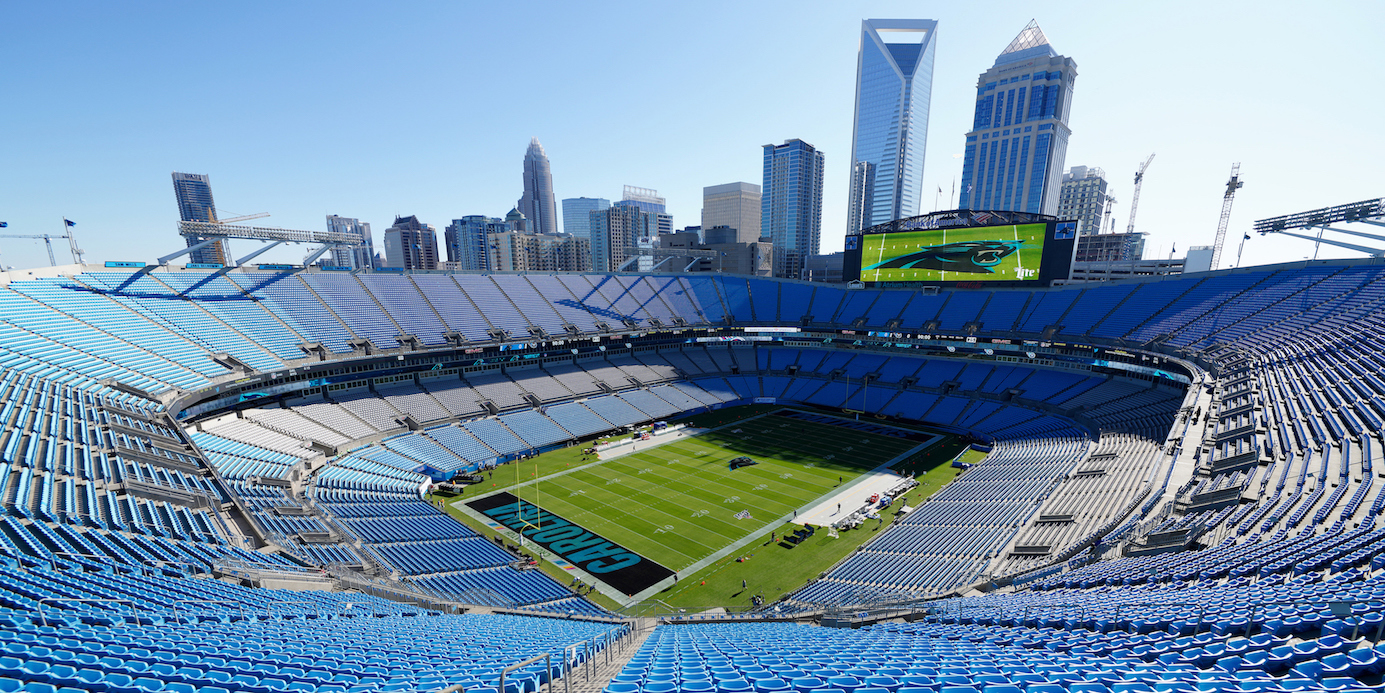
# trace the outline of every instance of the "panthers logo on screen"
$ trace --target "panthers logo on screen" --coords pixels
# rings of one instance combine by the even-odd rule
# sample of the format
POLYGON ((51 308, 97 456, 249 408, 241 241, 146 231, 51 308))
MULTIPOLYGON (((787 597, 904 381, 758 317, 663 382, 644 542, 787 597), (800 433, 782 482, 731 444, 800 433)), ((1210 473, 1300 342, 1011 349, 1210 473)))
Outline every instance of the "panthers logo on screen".
POLYGON ((997 265, 1005 258, 1018 250, 1023 241, 970 241, 931 246, 921 246, 919 251, 890 259, 862 269, 866 270, 885 269, 926 269, 983 274, 995 274, 991 268, 997 265))

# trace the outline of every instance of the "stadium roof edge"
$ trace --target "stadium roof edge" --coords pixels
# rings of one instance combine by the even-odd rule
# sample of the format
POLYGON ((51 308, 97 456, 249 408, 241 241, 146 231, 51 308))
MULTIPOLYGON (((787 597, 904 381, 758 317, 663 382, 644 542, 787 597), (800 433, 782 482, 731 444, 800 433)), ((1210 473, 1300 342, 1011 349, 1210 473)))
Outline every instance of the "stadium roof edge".
MULTIPOLYGON (((1203 277, 1234 273, 1273 271, 1329 266, 1385 265, 1385 258, 1324 258, 1215 270, 1206 272, 1140 277, 1130 277, 1099 282, 1082 282, 1051 287, 1059 290, 1096 284, 1123 283, 1142 283, 1172 280, 1187 276, 1203 277)), ((405 274, 550 275, 562 274, 575 275, 679 277, 720 277, 726 279, 757 279, 817 286, 846 287, 846 282, 838 283, 811 282, 806 280, 718 273, 650 272, 510 272, 427 270, 405 272, 405 274)), ((204 268, 186 268, 174 265, 157 267, 115 268, 89 263, 80 265, 73 264, 25 269, 0 270, 0 288, 13 282, 46 278, 70 277, 83 273, 141 269, 155 274, 167 272, 209 272, 204 268)), ((282 273, 284 269, 260 269, 256 267, 235 267, 224 271, 249 274, 258 273, 282 273)), ((920 282, 919 286, 904 288, 878 288, 870 290, 891 291, 913 291, 928 284, 920 282)), ((312 273, 322 271, 314 265, 298 271, 312 273)), ((1024 290, 1041 290, 1046 287, 1018 287, 1024 290)), ((992 290, 998 287, 983 286, 978 290, 992 290)), ((399 271, 378 274, 399 275, 399 271)), ((352 274, 372 273, 368 271, 357 271, 352 274)))

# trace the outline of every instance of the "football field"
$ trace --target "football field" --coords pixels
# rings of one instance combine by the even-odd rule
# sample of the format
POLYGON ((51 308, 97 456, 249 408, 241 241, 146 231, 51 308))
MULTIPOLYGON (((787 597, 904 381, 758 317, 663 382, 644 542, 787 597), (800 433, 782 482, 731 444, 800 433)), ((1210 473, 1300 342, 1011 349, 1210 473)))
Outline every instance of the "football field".
MULTIPOLYGON (((775 412, 657 446, 511 488, 508 492, 556 518, 542 520, 558 527, 565 521, 676 572, 742 539, 754 535, 843 484, 919 446, 940 442, 940 436, 829 417, 809 420, 798 415, 775 412), (732 458, 750 457, 756 464, 730 470, 732 458)), ((541 540, 544 535, 530 523, 531 536, 541 540)), ((483 507, 484 501, 472 501, 473 507, 483 507)))

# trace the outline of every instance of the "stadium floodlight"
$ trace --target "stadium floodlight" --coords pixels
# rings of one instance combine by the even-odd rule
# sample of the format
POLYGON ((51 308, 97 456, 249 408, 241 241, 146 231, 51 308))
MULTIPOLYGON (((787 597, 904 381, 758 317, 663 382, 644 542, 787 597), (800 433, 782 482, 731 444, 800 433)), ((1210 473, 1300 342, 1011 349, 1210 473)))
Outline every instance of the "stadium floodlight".
POLYGON ((1262 234, 1294 229, 1308 229, 1326 226, 1331 224, 1370 220, 1385 217, 1385 197, 1352 203, 1264 219, 1254 222, 1254 230, 1262 234))
POLYGON ((1328 231, 1373 239, 1379 241, 1385 241, 1385 235, 1333 227, 1334 223, 1362 223, 1378 226, 1385 226, 1385 222, 1379 220, 1385 216, 1385 198, 1376 198, 1363 201, 1259 220, 1254 223, 1254 230, 1261 234, 1277 233, 1313 241, 1318 244, 1324 243, 1378 257, 1385 257, 1385 248, 1370 247, 1324 237, 1323 233, 1328 231), (1316 229, 1319 233, 1315 236, 1292 232, 1291 229, 1316 229))

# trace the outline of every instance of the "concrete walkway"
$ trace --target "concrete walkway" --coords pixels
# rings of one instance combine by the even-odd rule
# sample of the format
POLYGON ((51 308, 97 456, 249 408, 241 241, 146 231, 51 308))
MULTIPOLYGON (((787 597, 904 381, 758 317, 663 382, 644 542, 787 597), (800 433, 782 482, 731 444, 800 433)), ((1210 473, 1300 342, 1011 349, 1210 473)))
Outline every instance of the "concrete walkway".
POLYGON ((568 693, 568 685, 572 693, 601 693, 614 677, 619 674, 632 657, 638 652, 645 641, 652 633, 655 626, 653 619, 638 619, 635 623, 635 632, 632 637, 616 646, 596 655, 593 662, 571 672, 569 681, 561 681, 549 689, 555 693, 560 690, 564 693, 568 693))

